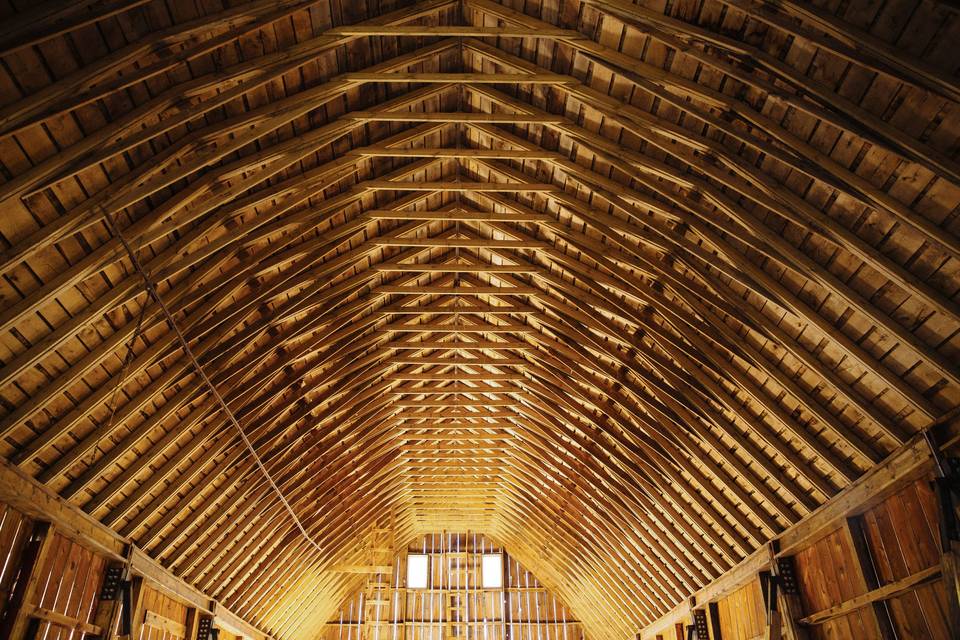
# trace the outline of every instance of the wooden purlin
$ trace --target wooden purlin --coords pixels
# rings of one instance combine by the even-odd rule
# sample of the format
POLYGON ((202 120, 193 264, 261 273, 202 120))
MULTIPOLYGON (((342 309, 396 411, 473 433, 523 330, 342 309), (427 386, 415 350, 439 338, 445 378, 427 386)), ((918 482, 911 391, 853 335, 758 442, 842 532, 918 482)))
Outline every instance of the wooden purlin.
MULTIPOLYGON (((20 469, 139 545, 172 572, 278 638, 313 637, 360 578, 329 569, 385 565, 375 556, 358 563, 362 532, 389 527, 399 541, 475 518, 560 591, 596 640, 628 637, 705 585, 735 584, 772 537, 788 552, 822 528, 825 514, 914 444, 916 431, 960 400, 960 372, 955 367, 957 234, 950 230, 960 172, 942 143, 955 133, 956 82, 936 66, 822 8, 722 0, 726 23, 670 3, 665 12, 618 0, 542 3, 519 10, 490 0, 425 1, 377 16, 378 3, 256 1, 215 13, 167 0, 160 27, 146 32, 155 4, 123 0, 87 12, 28 10, 3 40, 5 85, 26 93, 0 110, 5 247, 0 254, 4 455, 20 469), (281 504, 197 380, 155 307, 146 306, 142 334, 135 330, 145 296, 118 247, 99 223, 104 208, 119 218, 196 352, 322 551, 310 547, 285 520, 281 504), (874 74, 895 103, 841 84, 874 74), (807 54, 818 57, 817 72, 801 70, 807 54), (135 357, 121 369, 128 341, 135 357), (107 43, 117 26, 124 43, 107 43)), ((112 531, 86 526, 77 532, 109 548, 112 531)), ((917 34, 938 33, 933 14, 919 14, 917 34)), ((881 599, 867 602, 882 628, 881 599)), ((367 609, 379 599, 370 580, 367 609)))

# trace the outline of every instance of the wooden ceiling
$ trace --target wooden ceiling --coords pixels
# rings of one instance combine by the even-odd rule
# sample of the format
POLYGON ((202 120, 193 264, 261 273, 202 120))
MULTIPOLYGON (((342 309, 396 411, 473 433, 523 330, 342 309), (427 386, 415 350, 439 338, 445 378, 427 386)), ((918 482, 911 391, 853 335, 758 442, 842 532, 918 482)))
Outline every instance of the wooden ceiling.
POLYGON ((391 528, 399 545, 422 533, 467 529, 492 534, 563 599, 594 639, 627 637, 831 497, 960 400, 960 160, 959 10, 948 1, 627 0, 280 0, 13 0, 0 13, 0 235, 1 455, 133 541, 170 569, 277 638, 312 638, 361 578, 336 566, 363 560, 362 538, 372 528, 391 528))

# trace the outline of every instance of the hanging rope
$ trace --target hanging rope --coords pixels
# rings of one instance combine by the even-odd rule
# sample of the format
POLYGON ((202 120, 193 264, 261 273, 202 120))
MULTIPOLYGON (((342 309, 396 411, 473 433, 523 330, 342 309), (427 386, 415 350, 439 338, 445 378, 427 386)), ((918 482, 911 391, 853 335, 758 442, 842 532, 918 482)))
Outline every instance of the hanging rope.
POLYGON ((173 316, 150 280, 138 256, 121 233, 114 220, 106 209, 101 208, 103 216, 112 234, 123 246, 137 271, 143 279, 146 290, 160 308, 168 325, 175 334, 189 361, 237 432, 252 456, 256 465, 285 508, 289 513, 295 524, 308 543, 321 553, 324 549, 312 538, 273 479, 231 410, 196 358, 185 337, 177 325, 173 316))

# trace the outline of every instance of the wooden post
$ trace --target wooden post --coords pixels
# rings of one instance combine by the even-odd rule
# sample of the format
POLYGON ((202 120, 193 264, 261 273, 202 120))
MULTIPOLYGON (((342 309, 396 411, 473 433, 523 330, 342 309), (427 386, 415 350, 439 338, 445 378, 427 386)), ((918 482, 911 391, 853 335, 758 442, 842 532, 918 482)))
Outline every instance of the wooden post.
POLYGON ((776 590, 778 607, 782 624, 782 637, 786 640, 807 640, 809 636, 807 630, 800 625, 799 621, 803 616, 803 611, 793 567, 793 558, 789 556, 778 556, 778 545, 775 541, 769 545, 772 573, 778 587, 776 590))
POLYGON ((31 618, 30 613, 39 596, 39 591, 43 583, 42 572, 51 551, 56 536, 54 526, 47 522, 37 522, 34 526, 26 546, 16 582, 7 605, 6 614, 0 625, 0 640, 22 640, 31 636, 31 618))
MULTIPOLYGON (((845 519, 843 533, 853 552, 858 581, 866 592, 879 588, 880 584, 873 557, 866 535, 862 516, 856 516, 845 519)), ((887 601, 882 600, 871 603, 870 608, 872 615, 868 616, 873 619, 877 627, 878 637, 882 640, 896 640, 897 636, 895 632, 887 601)))
POLYGON ((130 615, 129 622, 130 622, 129 635, 130 640, 138 640, 140 636, 140 631, 143 624, 144 616, 144 600, 145 586, 144 579, 140 577, 135 577, 130 580, 129 615, 130 615))
POLYGON ((193 606, 187 610, 187 613, 185 623, 185 640, 196 640, 200 623, 200 619, 201 615, 199 610, 193 606))
POLYGON ((126 564, 119 562, 109 562, 105 569, 95 610, 93 623, 101 629, 99 640, 114 640, 122 608, 121 590, 123 581, 127 578, 128 571, 126 564))
POLYGON ((719 605, 715 602, 710 602, 707 606, 707 611, 710 630, 710 640, 722 640, 722 632, 719 613, 719 605))
MULTIPOLYGON (((771 571, 761 571, 758 576, 762 594, 766 616, 763 639, 766 640, 780 640, 782 624, 781 621, 781 614, 778 606, 777 595, 777 582, 771 571)), ((771 564, 776 564, 774 559, 771 564)))

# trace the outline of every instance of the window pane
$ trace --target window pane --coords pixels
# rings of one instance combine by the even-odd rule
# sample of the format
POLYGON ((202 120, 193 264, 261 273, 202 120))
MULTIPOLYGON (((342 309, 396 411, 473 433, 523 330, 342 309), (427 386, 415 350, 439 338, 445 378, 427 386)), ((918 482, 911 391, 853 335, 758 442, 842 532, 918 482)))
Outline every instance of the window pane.
POLYGON ((428 556, 421 554, 409 554, 407 565, 407 587, 423 589, 428 587, 428 556))
POLYGON ((503 582, 503 563, 501 554, 484 554, 482 557, 482 584, 483 588, 495 589, 502 588, 503 582))

